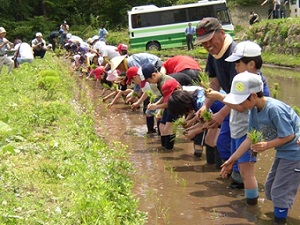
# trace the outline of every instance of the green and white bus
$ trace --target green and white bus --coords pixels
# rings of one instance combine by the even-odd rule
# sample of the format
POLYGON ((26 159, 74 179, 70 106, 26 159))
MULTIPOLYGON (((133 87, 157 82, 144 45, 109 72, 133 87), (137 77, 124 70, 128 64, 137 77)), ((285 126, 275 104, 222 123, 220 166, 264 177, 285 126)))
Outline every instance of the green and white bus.
POLYGON ((202 18, 207 17, 215 17, 221 22, 225 32, 233 35, 234 28, 230 14, 225 0, 214 0, 212 1, 204 0, 196 3, 163 7, 158 7, 154 5, 148 5, 133 7, 131 11, 128 11, 128 23, 130 47, 134 49, 137 48, 142 48, 148 50, 156 50, 186 46, 185 29, 189 21, 195 27, 202 18))

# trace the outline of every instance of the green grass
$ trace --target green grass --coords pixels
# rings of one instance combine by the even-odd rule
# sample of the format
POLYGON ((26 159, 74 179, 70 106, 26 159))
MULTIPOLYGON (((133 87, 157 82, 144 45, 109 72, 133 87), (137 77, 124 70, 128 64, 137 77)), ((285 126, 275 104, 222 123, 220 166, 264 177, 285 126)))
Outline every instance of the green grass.
POLYGON ((31 64, 24 64, 10 75, 6 74, 5 67, 0 76, 0 87, 2 91, 0 98, 0 155, 1 159, 0 170, 0 224, 12 225, 19 224, 71 224, 145 224, 145 214, 137 210, 138 203, 131 191, 133 183, 129 175, 134 172, 125 153, 127 147, 116 143, 112 150, 95 134, 92 116, 93 108, 88 99, 81 99, 80 103, 74 101, 75 95, 82 94, 77 88, 74 77, 67 71, 67 67, 59 62, 56 58, 47 53, 45 60, 37 59, 31 64), (41 71, 58 71, 59 82, 55 79, 43 79, 43 85, 40 87, 41 71))

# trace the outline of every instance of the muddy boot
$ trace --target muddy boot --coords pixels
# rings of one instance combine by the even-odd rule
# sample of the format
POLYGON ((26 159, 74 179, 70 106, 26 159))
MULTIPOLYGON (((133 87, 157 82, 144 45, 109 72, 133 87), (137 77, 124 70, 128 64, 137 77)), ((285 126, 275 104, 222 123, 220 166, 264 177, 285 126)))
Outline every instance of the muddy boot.
POLYGON ((246 201, 247 204, 252 206, 257 205, 258 201, 258 197, 254 198, 247 198, 246 201))
POLYGON ((194 150, 194 156, 198 158, 201 158, 202 156, 203 150, 195 149, 194 150))
POLYGON ((165 138, 166 138, 165 141, 165 146, 166 150, 173 150, 174 146, 175 140, 176 135, 174 134, 170 135, 166 135, 165 138))
POLYGON ((154 118, 153 116, 147 117, 149 116, 146 116, 146 120, 147 128, 148 129, 147 134, 151 134, 156 133, 156 130, 154 128, 154 118))
POLYGON ((208 164, 215 164, 215 148, 208 145, 205 145, 206 149, 206 160, 208 164))
POLYGON ((161 147, 165 149, 166 147, 166 136, 161 136, 161 147))
POLYGON ((223 163, 223 161, 217 148, 218 147, 214 147, 215 159, 215 167, 217 170, 221 170, 221 166, 223 163))
POLYGON ((160 123, 160 120, 157 120, 157 133, 160 137, 160 131, 159 127, 160 123))

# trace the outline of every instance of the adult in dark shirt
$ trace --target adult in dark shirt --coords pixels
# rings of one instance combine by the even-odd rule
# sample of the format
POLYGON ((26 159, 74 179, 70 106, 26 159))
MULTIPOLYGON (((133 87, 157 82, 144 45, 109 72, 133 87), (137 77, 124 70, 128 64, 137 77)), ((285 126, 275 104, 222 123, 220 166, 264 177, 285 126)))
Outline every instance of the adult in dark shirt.
POLYGON ((50 33, 47 37, 48 42, 52 45, 52 49, 54 52, 58 43, 58 37, 61 36, 62 32, 63 34, 63 30, 61 29, 58 31, 54 31, 50 33))

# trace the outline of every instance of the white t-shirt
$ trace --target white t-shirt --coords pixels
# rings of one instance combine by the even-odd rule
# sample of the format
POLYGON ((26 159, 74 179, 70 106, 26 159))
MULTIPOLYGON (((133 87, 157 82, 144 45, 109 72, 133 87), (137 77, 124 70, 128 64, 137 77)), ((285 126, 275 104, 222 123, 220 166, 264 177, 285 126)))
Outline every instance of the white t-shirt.
POLYGON ((120 55, 118 51, 116 51, 116 47, 114 46, 108 45, 104 45, 100 47, 99 51, 102 55, 102 57, 106 57, 110 60, 115 57, 117 56, 121 56, 120 55))
POLYGON ((34 58, 32 49, 30 45, 27 43, 24 42, 17 44, 14 48, 17 52, 19 48, 19 56, 18 57, 22 59, 32 59, 34 58), (20 50, 19 47, 19 45, 20 46, 20 50))

